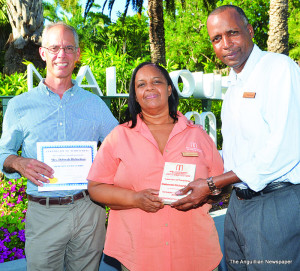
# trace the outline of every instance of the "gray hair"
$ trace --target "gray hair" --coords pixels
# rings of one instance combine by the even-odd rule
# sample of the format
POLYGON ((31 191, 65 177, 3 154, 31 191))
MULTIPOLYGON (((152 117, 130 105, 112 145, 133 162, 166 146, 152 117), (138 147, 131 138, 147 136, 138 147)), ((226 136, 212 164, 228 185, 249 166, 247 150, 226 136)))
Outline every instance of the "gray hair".
POLYGON ((220 13, 228 9, 232 9, 236 10, 236 11, 240 16, 246 27, 249 23, 248 19, 244 12, 240 7, 233 5, 223 5, 213 10, 209 15, 215 15, 220 13))
POLYGON ((70 30, 73 34, 75 43, 75 47, 79 48, 79 38, 77 33, 75 29, 71 26, 61 21, 58 22, 52 23, 51 23, 45 26, 45 27, 42 33, 42 46, 46 46, 48 33, 49 30, 54 27, 60 25, 64 26, 66 29, 70 30))

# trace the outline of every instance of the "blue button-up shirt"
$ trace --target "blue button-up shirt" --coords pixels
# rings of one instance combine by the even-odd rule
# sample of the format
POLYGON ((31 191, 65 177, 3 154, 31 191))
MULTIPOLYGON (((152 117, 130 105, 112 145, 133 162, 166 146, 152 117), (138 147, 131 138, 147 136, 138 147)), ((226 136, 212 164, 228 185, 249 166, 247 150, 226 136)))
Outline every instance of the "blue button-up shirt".
MULTIPOLYGON (((9 101, 6 113, 3 122, 3 131, 0 143, 0 168, 8 178, 20 178, 20 174, 16 173, 9 174, 3 170, 3 164, 6 158, 10 155, 16 155, 22 145, 22 157, 37 159, 37 142, 82 141, 102 141, 118 123, 104 102, 97 96, 79 87, 76 81, 72 81, 74 86, 65 92, 61 99, 58 94, 52 92, 42 81, 37 87, 30 91, 15 97, 9 101)), ((70 195, 80 192, 78 190, 66 191, 38 192, 38 187, 29 180, 27 183, 27 193, 31 195, 56 197, 70 195)))

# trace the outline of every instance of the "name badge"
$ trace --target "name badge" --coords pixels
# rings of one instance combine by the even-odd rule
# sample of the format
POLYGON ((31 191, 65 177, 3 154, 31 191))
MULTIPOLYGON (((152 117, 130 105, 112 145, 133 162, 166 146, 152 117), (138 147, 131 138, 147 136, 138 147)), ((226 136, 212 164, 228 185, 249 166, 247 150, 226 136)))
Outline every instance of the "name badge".
POLYGON ((256 94, 256 92, 244 92, 243 94, 243 98, 255 98, 256 94))
POLYGON ((198 157, 199 156, 197 152, 182 152, 182 156, 187 157, 198 157))

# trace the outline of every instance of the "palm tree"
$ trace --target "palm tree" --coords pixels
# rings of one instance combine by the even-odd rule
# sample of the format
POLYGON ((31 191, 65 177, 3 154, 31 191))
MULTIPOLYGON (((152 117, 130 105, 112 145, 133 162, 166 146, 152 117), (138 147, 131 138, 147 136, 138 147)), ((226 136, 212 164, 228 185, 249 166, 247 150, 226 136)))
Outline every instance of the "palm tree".
MULTIPOLYGON (((133 10, 138 11, 136 12, 141 13, 142 11, 143 4, 144 0, 131 0, 133 10)), ((108 3, 108 8, 110 12, 109 16, 111 17, 111 14, 113 6, 115 2, 115 0, 104 0, 104 2, 102 11, 102 13, 104 9, 107 3, 108 3)), ((87 15, 87 14, 93 5, 94 4, 94 0, 87 0, 86 5, 84 16, 85 18, 87 15)), ((130 0, 126 0, 125 8, 124 13, 124 18, 126 15, 130 4, 130 0)))
MULTIPOLYGON (((166 65, 165 50, 165 38, 164 29, 163 6, 163 0, 148 0, 149 29, 149 37, 150 45, 151 61, 155 63, 166 65)), ((127 13, 130 3, 135 11, 141 13, 143 5, 143 0, 126 0, 125 8, 123 16, 125 17, 127 13)), ((175 16, 175 0, 165 0, 166 4, 166 10, 174 14, 175 16)), ((108 2, 108 8, 111 13, 115 0, 105 0, 103 6, 103 10, 108 2)), ((93 4, 95 0, 87 0, 85 14, 86 15, 93 4)), ((182 5, 184 5, 184 0, 181 0, 182 5)))
POLYGON ((151 62, 159 64, 166 65, 165 39, 164 19, 163 16, 163 1, 161 0, 149 0, 148 3, 149 28, 149 40, 150 44, 151 62))
POLYGON ((267 43, 268 47, 268 51, 280 53, 288 55, 289 53, 288 41, 289 37, 288 30, 288 0, 270 0, 269 21, 269 31, 268 35, 269 35, 267 43))
POLYGON ((6 0, 7 10, 8 16, 12 30, 8 42, 8 49, 5 54, 5 63, 3 72, 7 74, 11 74, 15 72, 24 72, 27 66, 21 63, 25 60, 31 61, 37 68, 44 68, 45 66, 39 55, 38 49, 40 45, 44 19, 43 18, 43 13, 42 0, 6 0))
POLYGON ((6 43, 8 39, 10 32, 11 34, 11 29, 8 17, 7 18, 6 5, 6 1, 4 0, 0 0, 0 30, 1 28, 0 35, 0 70, 1 72, 4 64, 4 46, 6 43))

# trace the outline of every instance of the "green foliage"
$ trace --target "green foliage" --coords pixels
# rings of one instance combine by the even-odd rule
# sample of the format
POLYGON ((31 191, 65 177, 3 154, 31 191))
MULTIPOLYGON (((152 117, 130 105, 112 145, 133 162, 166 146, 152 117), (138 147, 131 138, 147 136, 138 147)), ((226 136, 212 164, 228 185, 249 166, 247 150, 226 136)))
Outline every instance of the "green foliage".
POLYGON ((299 63, 300 63, 300 2, 297 0, 291 0, 293 1, 289 1, 289 10, 290 16, 288 20, 289 32, 289 49, 290 47, 289 55, 290 57, 299 63))
POLYGON ((43 6, 43 15, 45 19, 51 22, 55 22, 61 20, 59 17, 58 10, 58 5, 57 1, 55 1, 52 3, 45 1, 44 0, 42 4, 43 6))
POLYGON ((106 68, 114 66, 116 67, 117 87, 117 93, 128 93, 129 83, 133 69, 138 65, 147 59, 138 58, 134 61, 127 53, 121 54, 118 50, 118 46, 117 45, 96 52, 94 48, 85 48, 81 55, 81 65, 89 65, 102 91, 102 92, 106 93, 105 89, 106 83, 106 77, 105 79, 106 72, 106 68))
MULTIPOLYGON (((174 18, 168 14, 164 14, 165 26, 166 54, 166 58, 172 60, 179 65, 179 69, 187 69, 191 71, 202 71, 209 66, 204 63, 218 63, 221 65, 219 61, 215 59, 210 42, 206 28, 206 20, 208 15, 208 11, 202 1, 192 0, 185 0, 185 8, 182 8, 181 1, 177 0, 176 3, 176 10, 177 10, 175 18, 174 18)), ((204 71, 208 72, 213 71, 210 69, 204 71)), ((211 66, 215 68, 215 65, 211 66)))
POLYGON ((222 101, 218 100, 214 100, 213 102, 212 100, 211 112, 214 113, 214 114, 216 118, 217 136, 217 147, 220 151, 222 149, 223 137, 222 139, 221 128, 221 124, 222 126, 221 119, 221 115, 222 101))
MULTIPOLYGON (((0 96, 15 96, 28 91, 27 82, 27 72, 21 73, 15 73, 9 76, 0 72, 0 96)), ((44 70, 38 69, 38 71, 44 79, 46 74, 46 70, 44 70)), ((23 64, 27 65, 32 63, 28 61, 23 61, 23 64)), ((34 87, 35 86, 39 83, 36 79, 34 82, 35 83, 34 87)))
POLYGON ((137 15, 125 17, 125 18, 121 17, 114 23, 109 25, 107 29, 106 36, 105 40, 106 44, 104 48, 112 46, 116 44, 118 45, 118 51, 121 53, 126 53, 133 58, 139 58, 148 57, 150 54, 150 50, 148 28, 148 18, 143 14, 137 14, 137 15))
POLYGON ((44 18, 52 22, 61 21, 62 21, 64 16, 69 17, 75 17, 79 15, 82 15, 82 7, 79 2, 78 0, 67 1, 63 0, 55 0, 50 2, 44 1, 43 0, 44 18))
MULTIPOLYGON (((98 12, 90 12, 85 20, 82 18, 82 14, 78 16, 78 21, 82 21, 80 23, 72 22, 72 24, 77 31, 80 41, 80 47, 82 48, 95 46, 98 51, 106 44, 106 35, 108 24, 109 26, 111 22, 108 16, 98 12)), ((96 5, 97 8, 100 8, 100 6, 96 5)), ((70 22, 74 19, 70 18, 70 22)))
POLYGON ((182 113, 185 114, 190 111, 195 111, 201 113, 202 111, 202 101, 198 99, 193 98, 189 98, 187 99, 180 99, 179 102, 178 110, 182 113))
POLYGON ((133 58, 144 57, 149 55, 148 27, 147 18, 144 14, 140 14, 123 18, 121 16, 115 23, 111 23, 110 19, 99 11, 101 6, 93 3, 93 11, 90 11, 84 19, 82 15, 85 9, 79 5, 78 1, 74 2, 70 13, 67 5, 62 5, 62 1, 56 0, 53 5, 47 2, 44 3, 44 16, 50 21, 56 21, 61 20, 73 26, 77 31, 79 36, 81 49, 93 47, 96 51, 116 46, 120 53, 125 53, 125 52, 133 58))
MULTIPOLYGON (((5 5, 5 0, 0 0, 0 9, 2 13, 2 9, 4 9, 5 5)), ((0 16, 0 20, 1 20, 4 18, 2 17, 6 17, 6 15, 3 15, 1 12, 0 16)))
POLYGON ((6 10, 6 1, 4 0, 0 0, 0 25, 4 24, 2 23, 7 23, 9 22, 6 10))
POLYGON ((15 73, 9 76, 4 74, 0 73, 0 96, 8 96, 12 95, 15 96, 27 91, 27 72, 23 73, 15 73))
POLYGON ((55 1, 59 3, 58 4, 63 10, 67 11, 74 16, 74 15, 78 13, 77 10, 80 7, 79 0, 57 0, 55 1))
MULTIPOLYGON (((81 58, 81 65, 89 65, 93 73, 102 92, 106 95, 106 69, 109 67, 116 66, 117 89, 117 93, 128 93, 131 75, 135 67, 141 63, 150 59, 146 58, 138 58, 134 60, 127 53, 121 54, 118 49, 118 45, 109 47, 105 50, 95 51, 94 47, 90 48, 86 48, 82 53, 81 58)), ((124 113, 126 109, 125 105, 128 100, 120 99, 113 103, 111 108, 112 112, 116 118, 120 121, 124 121, 124 113)))
POLYGON ((85 19, 82 17, 83 9, 82 7, 78 7, 78 12, 74 14, 74 15, 70 17, 64 14, 62 20, 75 28, 78 34, 80 42, 80 47, 82 48, 94 46, 98 49, 105 45, 106 39, 107 26, 110 24, 110 20, 107 16, 100 13, 89 13, 89 16, 85 19))
MULTIPOLYGON (((111 20, 105 15, 100 12, 101 5, 93 4, 93 11, 89 11, 86 17, 83 19, 84 8, 76 0, 72 5, 71 13, 68 8, 67 10, 68 5, 63 5, 61 0, 55 0, 53 4, 46 2, 43 3, 44 9, 44 17, 51 22, 55 22, 60 20, 65 22, 75 28, 79 36, 81 50, 85 50, 86 48, 93 49, 95 52, 106 49, 111 50, 112 46, 121 54, 125 53, 133 59, 147 57, 150 53, 147 17, 143 14, 137 14, 133 16, 121 17, 121 15, 115 23, 111 23, 111 20)), ((69 4, 70 0, 66 2, 69 4)))

